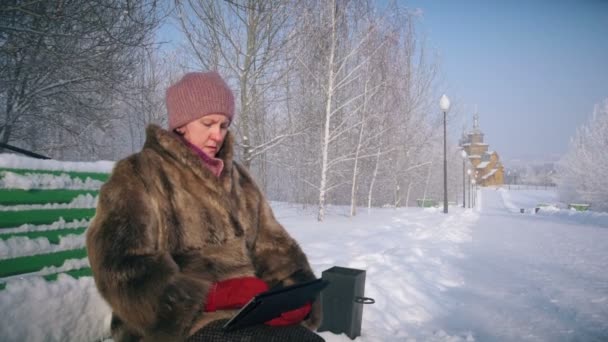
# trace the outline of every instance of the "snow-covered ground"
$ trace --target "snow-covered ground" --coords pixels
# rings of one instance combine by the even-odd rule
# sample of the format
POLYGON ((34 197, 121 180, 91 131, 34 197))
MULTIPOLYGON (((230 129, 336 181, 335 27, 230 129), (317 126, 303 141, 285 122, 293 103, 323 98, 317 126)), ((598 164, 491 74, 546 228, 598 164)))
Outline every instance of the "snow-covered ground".
MULTIPOLYGON (((447 216, 436 208, 360 209, 357 217, 348 217, 346 207, 330 207, 325 222, 318 223, 313 209, 285 203, 272 203, 276 216, 301 244, 317 274, 335 265, 366 270, 365 296, 375 298, 376 304, 364 305, 361 341, 607 341, 608 334, 608 220, 606 215, 572 212, 551 207, 534 214, 532 209, 521 215, 517 208, 533 208, 539 201, 554 202, 556 196, 552 191, 482 189, 479 195, 478 208, 470 210, 452 206, 447 216)), ((93 341, 108 335, 109 309, 97 293, 91 278, 74 279, 68 276, 61 276, 56 282, 46 282, 40 279, 12 279, 0 294, 0 341, 93 341)), ((351 341, 347 336, 323 331, 322 336, 328 341, 351 341)))
POLYGON ((518 208, 528 209, 530 204, 539 199, 547 201, 555 194, 539 191, 512 191, 485 189, 481 191, 480 216, 473 229, 472 242, 466 246, 466 257, 455 262, 454 266, 465 280, 465 286, 452 288, 445 292, 442 299, 450 313, 437 321, 448 333, 470 328, 477 341, 608 341, 608 255, 608 221, 604 215, 551 208, 543 208, 536 214, 526 209, 524 214, 510 210, 509 203, 518 208), (598 225, 589 224, 588 218, 593 216, 598 225))

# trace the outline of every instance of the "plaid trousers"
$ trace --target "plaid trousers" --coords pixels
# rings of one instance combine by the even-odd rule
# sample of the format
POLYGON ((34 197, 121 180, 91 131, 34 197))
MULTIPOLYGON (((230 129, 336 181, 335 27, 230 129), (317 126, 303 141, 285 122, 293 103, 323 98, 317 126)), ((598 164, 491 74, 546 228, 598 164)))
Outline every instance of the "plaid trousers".
POLYGON ((207 325, 188 338, 186 342, 255 342, 259 341, 268 342, 283 342, 287 341, 302 342, 325 342, 323 338, 307 328, 300 325, 277 327, 266 326, 262 324, 230 331, 225 331, 221 328, 227 320, 217 320, 207 325))

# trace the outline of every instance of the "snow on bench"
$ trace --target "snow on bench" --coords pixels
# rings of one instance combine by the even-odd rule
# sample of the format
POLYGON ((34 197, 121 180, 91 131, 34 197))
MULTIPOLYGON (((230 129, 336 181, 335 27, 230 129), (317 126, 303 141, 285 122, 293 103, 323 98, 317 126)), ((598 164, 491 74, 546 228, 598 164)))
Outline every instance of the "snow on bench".
POLYGON ((96 291, 87 257, 85 245, 85 232, 95 212, 99 189, 108 178, 114 162, 63 162, 52 160, 41 160, 9 154, 0 154, 0 304, 3 311, 10 310, 12 319, 0 321, 0 330, 7 332, 7 340, 30 340, 39 338, 38 333, 45 333, 48 340, 99 340, 108 336, 107 325, 109 310, 96 291), (37 332, 31 329, 31 325, 18 323, 27 320, 35 320, 40 327, 37 332))

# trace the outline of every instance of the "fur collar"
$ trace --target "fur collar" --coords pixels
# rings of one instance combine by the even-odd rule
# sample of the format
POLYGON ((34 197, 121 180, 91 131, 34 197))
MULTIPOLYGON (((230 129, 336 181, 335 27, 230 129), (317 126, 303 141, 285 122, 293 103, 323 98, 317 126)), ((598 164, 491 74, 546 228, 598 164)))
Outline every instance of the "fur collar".
MULTIPOLYGON (((149 124, 146 130, 146 141, 143 148, 150 148, 159 152, 169 155, 182 164, 188 167, 195 173, 203 178, 217 178, 209 170, 201 165, 200 159, 192 149, 182 142, 177 134, 166 130, 154 124, 149 124)), ((216 157, 224 162, 224 167, 219 179, 226 190, 230 190, 230 182, 233 165, 234 136, 229 130, 222 145, 216 157)))

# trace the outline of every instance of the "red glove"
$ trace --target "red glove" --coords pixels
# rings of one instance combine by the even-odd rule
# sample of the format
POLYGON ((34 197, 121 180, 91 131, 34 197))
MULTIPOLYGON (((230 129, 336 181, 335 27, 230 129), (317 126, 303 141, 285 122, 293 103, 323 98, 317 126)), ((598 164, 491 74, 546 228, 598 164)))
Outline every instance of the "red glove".
POLYGON ((256 295, 268 290, 268 285, 262 280, 256 277, 242 277, 240 278, 232 278, 214 283, 207 295, 204 311, 209 312, 225 309, 237 309, 242 307, 246 304, 256 295))
POLYGON ((267 325, 274 326, 282 326, 293 325, 298 323, 305 319, 310 312, 312 307, 310 301, 303 306, 299 308, 289 311, 283 313, 278 317, 264 323, 267 325))

